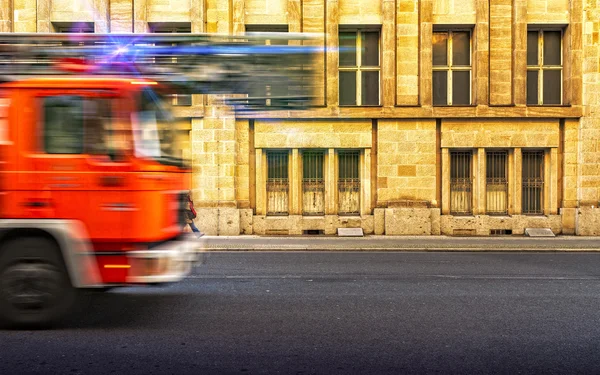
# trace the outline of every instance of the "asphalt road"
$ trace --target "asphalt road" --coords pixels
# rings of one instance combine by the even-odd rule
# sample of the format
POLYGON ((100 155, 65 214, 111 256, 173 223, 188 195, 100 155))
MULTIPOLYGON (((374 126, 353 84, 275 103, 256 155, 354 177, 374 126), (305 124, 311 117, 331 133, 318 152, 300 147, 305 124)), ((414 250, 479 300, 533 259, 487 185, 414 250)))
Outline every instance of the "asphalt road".
POLYGON ((159 288, 126 288, 94 296, 85 312, 56 329, 43 331, 0 331, 0 374, 56 373, 65 374, 251 374, 268 373, 301 374, 462 373, 547 374, 600 373, 600 253, 423 253, 419 252, 337 253, 310 252, 276 253, 242 252, 211 254, 208 262, 183 282, 159 288))

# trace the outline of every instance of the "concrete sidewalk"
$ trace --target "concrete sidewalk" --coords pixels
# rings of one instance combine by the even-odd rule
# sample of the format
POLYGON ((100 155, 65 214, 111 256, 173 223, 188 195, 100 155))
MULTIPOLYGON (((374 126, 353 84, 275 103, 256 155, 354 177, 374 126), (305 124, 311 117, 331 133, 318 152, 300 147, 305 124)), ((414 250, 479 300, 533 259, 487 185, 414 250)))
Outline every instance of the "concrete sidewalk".
POLYGON ((318 251, 600 251, 600 237, 559 236, 555 237, 535 238, 519 236, 493 237, 458 237, 436 236, 373 236, 362 237, 310 236, 294 237, 272 236, 206 236, 202 237, 203 248, 208 251, 305 251, 309 250, 318 251))

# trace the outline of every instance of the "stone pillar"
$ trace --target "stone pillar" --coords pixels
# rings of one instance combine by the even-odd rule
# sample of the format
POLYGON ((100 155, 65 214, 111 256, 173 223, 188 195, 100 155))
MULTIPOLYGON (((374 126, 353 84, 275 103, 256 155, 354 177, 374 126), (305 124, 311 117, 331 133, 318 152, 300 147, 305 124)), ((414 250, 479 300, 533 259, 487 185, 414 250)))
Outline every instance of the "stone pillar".
POLYGON ((476 0, 476 23, 473 43, 474 45, 474 67, 476 74, 474 79, 475 91, 475 98, 472 102, 477 105, 489 105, 489 99, 489 31, 489 0, 476 0))
POLYGON ((433 7, 432 0, 419 0, 420 22, 420 29, 421 33, 420 38, 420 71, 419 75, 420 83, 420 104, 423 106, 431 106, 433 98, 432 93, 432 50, 431 45, 433 26, 432 27, 433 13, 433 7))
POLYGON ((544 202, 543 200, 544 209, 543 211, 545 215, 551 214, 551 201, 552 183, 551 185, 552 167, 550 154, 550 150, 546 150, 544 153, 544 190, 543 194, 544 202))
POLYGON ((514 214, 519 216, 522 212, 522 152, 521 148, 514 148, 514 175, 511 176, 514 182, 514 214))
POLYGON ((256 157, 255 155, 256 169, 256 185, 255 183, 256 190, 255 194, 256 204, 256 215, 266 215, 266 175, 267 171, 266 156, 262 149, 255 149, 256 157))
POLYGON ((325 215, 335 215, 337 212, 337 184, 336 161, 335 149, 328 149, 328 152, 325 156, 325 215))
POLYGON ((512 33, 513 41, 512 69, 513 69, 512 87, 514 104, 519 105, 526 105, 526 98, 527 82, 526 78, 527 70, 527 0, 513 0, 513 7, 512 11, 513 15, 512 33))
POLYGON ((450 212, 450 157, 448 148, 442 148, 442 206, 442 215, 448 215, 450 212))
POLYGON ((549 205, 550 214, 554 215, 558 213, 558 198, 557 194, 558 190, 558 152, 557 148, 551 148, 549 158, 550 156, 550 192, 549 196, 550 200, 549 205))
MULTIPOLYGON (((37 23, 36 28, 38 33, 47 33, 51 32, 50 17, 50 0, 37 0, 37 18, 36 16, 37 23)), ((95 6, 98 1, 94 3, 95 6)))
POLYGON ((564 127, 563 168, 563 192, 564 199, 561 206, 565 208, 578 208, 578 155, 579 133, 579 119, 566 119, 564 127))
MULTIPOLYGON (((109 0, 94 0, 94 25, 95 33, 110 33, 109 24, 109 0)), ((145 1, 147 0, 136 0, 135 3, 137 13, 138 7, 142 7, 143 11, 140 15, 143 21, 144 27, 146 26, 146 17, 145 8, 146 10, 145 1)), ((50 2, 52 0, 46 0, 50 2)))
MULTIPOLYGON (((380 63, 381 69, 381 96, 380 103, 384 106, 391 107, 395 104, 394 89, 395 82, 394 71, 396 42, 395 35, 395 0, 381 0, 382 21, 381 40, 380 46, 382 59, 380 63)), ((413 24, 416 30, 418 28, 417 24, 413 24)))
POLYGON ((36 32, 37 25, 36 24, 36 13, 37 11, 36 0, 22 0, 20 1, 12 1, 13 12, 12 19, 13 32, 30 32, 28 33, 36 32))
POLYGON ((511 0, 493 0, 490 4, 490 105, 508 105, 512 103, 512 84, 512 35, 511 30, 512 23, 511 0))
MULTIPOLYGON (((302 0, 302 31, 308 33, 325 34, 325 21, 324 17, 325 7, 325 0, 302 0)), ((314 68, 315 66, 315 105, 325 105, 325 81, 326 77, 325 66, 325 56, 325 52, 315 59, 314 68)), ((310 45, 324 47, 325 39, 304 43, 310 45)), ((329 45, 331 36, 327 34, 327 42, 329 45)), ((338 54, 333 52, 326 52, 329 54, 338 54)), ((328 33, 333 30, 327 30, 328 33)), ((339 38, 336 34, 335 38, 339 38)), ((331 67, 328 68, 331 72, 331 67)), ((334 26, 337 28, 337 24, 334 26)))
MULTIPOLYGON (((419 77, 419 0, 396 0, 395 24, 386 18, 395 16, 393 12, 388 12, 387 8, 390 2, 384 2, 383 14, 384 18, 384 33, 386 22, 389 22, 389 28, 395 27, 396 36, 395 45, 396 54, 390 51, 391 60, 396 63, 396 96, 395 100, 397 105, 419 105, 419 99, 418 85, 419 77)), ((387 88, 384 81, 384 89, 393 92, 393 90, 387 88)), ((386 62, 386 55, 384 50, 384 62, 386 62)))
POLYGON ((326 33, 327 37, 326 41, 327 49, 327 68, 325 72, 327 85, 326 102, 328 106, 337 106, 339 102, 339 74, 337 69, 339 62, 339 55, 336 50, 339 45, 339 4, 337 0, 326 0, 326 13, 327 17, 326 22, 326 33))
POLYGON ((14 11, 12 6, 13 4, 13 0, 0 0, 0 32, 13 32, 13 23, 14 11))
POLYGON ((371 148, 366 148, 361 156, 362 161, 360 165, 362 170, 360 175, 361 179, 361 215, 372 215, 371 206, 371 148))
MULTIPOLYGON (((144 33, 148 32, 148 25, 147 18, 148 20, 147 11, 147 0, 134 0, 133 21, 134 22, 133 27, 135 33, 144 33)), ((194 0, 189 4, 193 7, 194 0)), ((192 13, 191 9, 189 13, 192 13)))
POLYGON ((477 148, 477 164, 475 179, 475 184, 477 187, 478 193, 476 197, 476 205, 477 209, 473 212, 476 214, 483 215, 486 213, 486 165, 485 148, 477 148))
POLYGON ((515 189, 516 184, 515 169, 515 155, 514 150, 510 149, 508 153, 508 161, 507 159, 508 166, 507 177, 508 181, 507 202, 507 209, 508 215, 513 215, 515 212, 515 200, 516 196, 515 189))
POLYGON ((132 7, 131 0, 111 0, 109 9, 110 17, 109 15, 110 23, 110 32, 115 33, 129 33, 133 31, 133 12, 132 7))
POLYGON ((300 215, 302 212, 302 205, 301 192, 302 176, 301 157, 299 154, 299 150, 295 148, 292 152, 290 163, 290 167, 291 171, 289 180, 290 182, 290 215, 300 215))
POLYGON ((570 20, 565 39, 569 42, 563 50, 564 72, 562 77, 565 77, 564 98, 564 103, 574 105, 583 105, 583 78, 582 61, 584 57, 583 44, 583 0, 570 0, 570 20))

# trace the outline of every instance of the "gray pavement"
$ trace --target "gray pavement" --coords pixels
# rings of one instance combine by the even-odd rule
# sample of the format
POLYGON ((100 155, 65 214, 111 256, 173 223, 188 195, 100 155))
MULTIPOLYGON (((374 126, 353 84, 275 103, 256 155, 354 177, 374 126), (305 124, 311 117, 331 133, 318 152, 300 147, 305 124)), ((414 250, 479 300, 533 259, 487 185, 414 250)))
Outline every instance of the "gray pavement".
POLYGON ((197 268, 182 282, 157 288, 123 288, 92 296, 89 306, 54 330, 20 331, 0 331, 0 375, 40 374, 125 375, 177 374, 320 374, 328 375, 433 374, 600 374, 598 355, 600 329, 600 252, 395 252, 291 251, 287 252, 219 252, 211 254, 209 262, 197 268))
POLYGON ((600 251, 600 237, 561 236, 553 237, 534 237, 516 236, 488 237, 411 236, 373 236, 360 237, 312 236, 206 236, 202 237, 203 248, 208 251, 303 251, 312 250, 321 251, 325 250, 332 251, 336 250, 345 251, 366 251, 370 250, 385 251, 450 251, 454 250, 465 251, 600 251))

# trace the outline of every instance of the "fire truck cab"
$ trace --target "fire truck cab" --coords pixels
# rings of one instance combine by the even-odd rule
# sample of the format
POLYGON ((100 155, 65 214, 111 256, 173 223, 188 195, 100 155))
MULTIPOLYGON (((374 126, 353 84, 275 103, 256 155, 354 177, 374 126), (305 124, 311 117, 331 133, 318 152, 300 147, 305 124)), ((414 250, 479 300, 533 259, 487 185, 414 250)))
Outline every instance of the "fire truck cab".
POLYGON ((279 46, 265 45, 265 40, 274 38, 306 40, 306 36, 285 34, 231 36, 198 34, 184 36, 152 34, 0 34, 0 322, 23 326, 52 323, 66 314, 82 289, 178 281, 185 276, 198 256, 198 242, 184 233, 190 185, 190 166, 183 158, 175 135, 167 93, 182 92, 190 94, 239 94, 229 102, 237 110, 301 109, 309 102, 312 80, 310 65, 312 56, 323 51, 299 45, 279 46), (288 96, 252 97, 252 92, 265 92, 265 87, 275 84, 288 88, 288 96))
POLYGON ((32 78, 2 85, 0 90, 0 160, 0 317, 11 322, 22 323, 47 322, 61 315, 74 301, 75 289, 178 281, 188 273, 195 258, 197 245, 183 233, 190 171, 188 165, 180 156, 172 131, 168 101, 162 99, 151 80, 102 77, 32 78))

